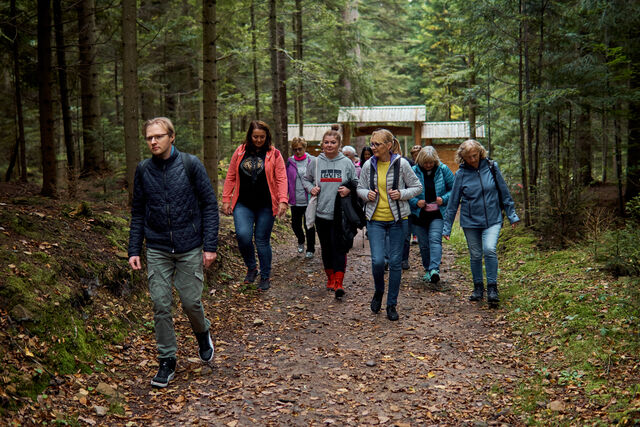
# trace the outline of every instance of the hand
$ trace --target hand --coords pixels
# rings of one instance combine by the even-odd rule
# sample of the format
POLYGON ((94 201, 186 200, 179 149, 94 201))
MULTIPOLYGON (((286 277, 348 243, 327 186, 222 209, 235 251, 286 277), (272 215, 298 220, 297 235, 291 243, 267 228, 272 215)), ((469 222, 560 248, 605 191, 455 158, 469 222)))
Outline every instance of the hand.
POLYGON ((368 194, 368 200, 373 202, 376 200, 378 192, 377 190, 370 190, 368 194))
POLYGON ((288 208, 288 204, 284 202, 280 202, 278 206, 278 211, 277 216, 278 218, 282 218, 285 214, 288 208))
POLYGON ((417 207, 421 208, 421 209, 425 207, 426 205, 426 200, 420 200, 416 203, 417 205, 417 207))
POLYGON ((222 210, 223 214, 227 215, 231 215, 232 214, 232 210, 230 202, 223 202, 222 210))
POLYGON ((207 251, 203 252, 203 264, 205 269, 209 267, 216 259, 217 257, 217 253, 215 252, 205 252, 207 251))
POLYGON ((450 237, 451 236, 447 235, 442 236, 446 239, 444 240, 448 240, 446 241, 450 240, 450 237))
POLYGON ((141 270, 142 266, 141 265, 141 261, 139 256, 134 256, 130 257, 128 262, 132 269, 135 270, 141 270))
POLYGON ((339 188, 338 186, 338 193, 339 193, 341 197, 345 197, 349 195, 350 193, 350 189, 344 186, 340 186, 339 188))
POLYGON ((317 186, 312 188, 310 194, 313 196, 317 196, 321 190, 319 186, 317 186))
POLYGON ((390 190, 388 193, 389 197, 393 200, 399 200, 401 196, 401 194, 399 190, 390 190))
POLYGON ((443 201, 441 197, 437 197, 436 199, 436 203, 438 206, 442 206, 443 205, 443 201))
POLYGON ((512 229, 515 229, 518 225, 521 222, 519 221, 515 222, 511 224, 512 229))

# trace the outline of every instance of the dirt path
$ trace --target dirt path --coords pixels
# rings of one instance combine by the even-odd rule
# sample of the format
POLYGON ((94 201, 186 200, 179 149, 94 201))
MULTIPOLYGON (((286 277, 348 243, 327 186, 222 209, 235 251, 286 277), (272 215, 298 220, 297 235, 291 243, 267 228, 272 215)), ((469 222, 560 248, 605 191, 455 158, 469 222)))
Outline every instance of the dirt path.
MULTIPOLYGON (((346 296, 339 302, 324 287, 325 279, 318 250, 315 259, 307 260, 297 254, 293 243, 275 245, 274 250, 274 271, 271 290, 253 299, 249 307, 227 308, 227 315, 212 316, 216 345, 215 362, 209 367, 197 363, 193 339, 180 341, 179 366, 176 378, 166 390, 154 391, 148 385, 148 378, 124 378, 121 389, 128 397, 127 413, 120 421, 164 425, 200 422, 209 425, 426 425, 486 425, 520 423, 510 412, 510 392, 519 375, 510 334, 501 311, 468 302, 469 282, 452 266, 453 254, 446 248, 442 270, 442 290, 438 291, 423 285, 417 244, 411 247, 410 270, 404 272, 398 307, 399 322, 388 322, 383 308, 377 316, 370 311, 369 304, 373 290, 367 241, 364 248, 360 234, 349 256, 345 282, 346 296)), ((176 326, 190 337, 187 323, 181 319, 176 326)), ((141 365, 139 374, 151 373, 152 367, 141 365)), ((145 348, 150 357, 154 349, 145 348)))

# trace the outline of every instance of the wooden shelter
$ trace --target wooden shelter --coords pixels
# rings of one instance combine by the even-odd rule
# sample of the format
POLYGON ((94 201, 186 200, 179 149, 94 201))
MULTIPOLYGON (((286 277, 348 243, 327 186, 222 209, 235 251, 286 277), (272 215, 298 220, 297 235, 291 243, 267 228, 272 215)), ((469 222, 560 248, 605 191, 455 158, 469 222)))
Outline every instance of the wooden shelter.
MULTIPOLYGON (((455 173, 458 169, 458 165, 455 160, 455 156, 459 143, 433 143, 437 140, 449 140, 456 139, 465 140, 470 138, 469 121, 457 121, 455 122, 425 122, 422 127, 421 138, 425 141, 425 145, 433 145, 436 149, 441 160, 444 163, 455 173)), ((485 129, 484 125, 476 124, 476 138, 485 138, 485 129)))
POLYGON ((322 123, 318 124, 303 124, 303 134, 301 135, 300 134, 299 124, 288 124, 288 139, 290 143, 294 137, 302 136, 307 143, 307 152, 315 156, 316 156, 321 152, 320 145, 323 136, 326 131, 330 130, 333 123, 322 123))

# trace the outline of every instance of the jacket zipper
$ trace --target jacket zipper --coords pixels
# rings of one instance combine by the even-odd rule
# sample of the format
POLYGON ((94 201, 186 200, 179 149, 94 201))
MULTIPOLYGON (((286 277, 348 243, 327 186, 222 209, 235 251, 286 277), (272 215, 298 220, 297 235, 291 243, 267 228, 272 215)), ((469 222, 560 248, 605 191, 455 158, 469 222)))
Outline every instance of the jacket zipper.
POLYGON ((482 194, 483 204, 485 215, 485 220, 486 228, 488 228, 489 227, 488 222, 488 216, 486 206, 485 194, 484 187, 482 181, 482 180, 479 168, 476 172, 477 172, 482 190, 482 194))
POLYGON ((165 193, 165 203, 168 222, 171 246, 171 253, 175 253, 175 250, 173 242, 173 238, 171 222, 171 215, 170 206, 167 199, 166 174, 166 164, 165 164, 162 169, 163 175, 163 185, 165 193))

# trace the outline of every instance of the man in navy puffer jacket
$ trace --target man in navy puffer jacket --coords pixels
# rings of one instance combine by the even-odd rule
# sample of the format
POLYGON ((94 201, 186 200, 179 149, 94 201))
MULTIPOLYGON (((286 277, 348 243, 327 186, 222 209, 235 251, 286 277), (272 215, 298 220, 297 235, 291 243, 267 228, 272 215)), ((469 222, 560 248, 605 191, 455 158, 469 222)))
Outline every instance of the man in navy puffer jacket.
POLYGON ((216 259, 219 218, 216 196, 203 165, 195 156, 180 152, 173 146, 175 131, 170 119, 161 117, 147 121, 144 126, 145 139, 153 157, 138 164, 135 174, 129 246, 129 263, 134 271, 142 268, 140 257, 143 240, 146 239, 149 290, 154 306, 155 333, 159 355, 159 371, 150 383, 157 387, 166 387, 175 374, 176 364, 176 340, 172 316, 172 286, 176 286, 184 311, 188 317, 198 342, 200 359, 205 363, 213 359, 214 350, 209 331, 210 323, 205 316, 201 300, 204 279, 203 268, 209 267, 216 259))

